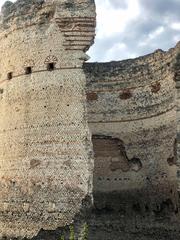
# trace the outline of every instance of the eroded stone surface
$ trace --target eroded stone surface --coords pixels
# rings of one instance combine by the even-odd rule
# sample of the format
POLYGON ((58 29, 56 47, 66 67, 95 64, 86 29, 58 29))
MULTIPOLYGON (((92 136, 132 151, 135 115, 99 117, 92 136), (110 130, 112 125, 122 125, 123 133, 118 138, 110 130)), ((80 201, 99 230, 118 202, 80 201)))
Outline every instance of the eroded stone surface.
POLYGON ((84 220, 89 224, 89 239, 117 240, 150 239, 179 239, 179 200, 176 174, 179 161, 179 56, 180 52, 179 45, 166 52, 160 50, 140 58, 108 63, 92 63, 82 64, 89 58, 85 53, 93 42, 95 33, 95 8, 93 0, 19 0, 14 3, 8 1, 3 5, 0 21, 0 41, 1 45, 0 62, 0 164, 0 238, 5 237, 9 239, 26 237, 38 240, 59 239, 62 232, 68 229, 67 225, 74 221, 77 232, 81 229, 84 220), (94 198, 94 204, 90 212, 82 212, 92 204, 92 193, 94 198), (92 144, 94 152, 94 167, 92 157, 92 144))
POLYGON ((174 69, 174 63, 178 53, 179 45, 175 48, 165 52, 158 50, 152 54, 140 58, 108 63, 88 63, 83 66, 87 77, 87 95, 89 124, 93 137, 93 142, 95 155, 94 174, 94 198, 95 204, 98 209, 103 209, 108 208, 116 210, 120 207, 121 211, 127 208, 131 209, 134 201, 143 210, 146 206, 152 212, 164 202, 169 201, 173 204, 173 214, 178 208, 177 181, 176 173, 177 169, 176 162, 176 107, 176 84, 173 78, 178 74, 174 69), (111 201, 112 194, 114 201, 111 201), (131 197, 131 190, 133 194, 131 197))
POLYGON ((15 237, 31 237, 37 234, 41 229, 50 230, 70 224, 75 216, 79 212, 84 200, 92 195, 92 174, 93 170, 92 151, 89 129, 87 123, 87 117, 85 87, 86 81, 82 66, 87 57, 85 53, 93 41, 95 28, 95 14, 93 1, 78 1, 70 6, 70 1, 27 1, 19 0, 13 4, 8 2, 3 6, 0 25, 0 43, 1 47, 0 62, 1 71, 0 80, 1 87, 0 106, 1 111, 0 122, 0 236, 15 237))

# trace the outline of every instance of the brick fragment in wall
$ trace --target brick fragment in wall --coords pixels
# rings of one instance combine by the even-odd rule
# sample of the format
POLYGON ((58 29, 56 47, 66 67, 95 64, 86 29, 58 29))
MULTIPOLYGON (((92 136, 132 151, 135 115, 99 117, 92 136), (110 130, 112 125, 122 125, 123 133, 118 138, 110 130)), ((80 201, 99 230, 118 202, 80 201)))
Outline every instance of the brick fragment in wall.
POLYGON ((157 83, 151 85, 152 90, 151 88, 152 93, 158 93, 159 92, 161 88, 161 84, 159 82, 155 82, 157 83))
POLYGON ((120 99, 125 100, 130 99, 132 96, 132 91, 128 89, 124 90, 120 93, 120 99))
POLYGON ((98 100, 98 96, 97 93, 93 92, 88 92, 87 95, 87 101, 93 101, 98 100))

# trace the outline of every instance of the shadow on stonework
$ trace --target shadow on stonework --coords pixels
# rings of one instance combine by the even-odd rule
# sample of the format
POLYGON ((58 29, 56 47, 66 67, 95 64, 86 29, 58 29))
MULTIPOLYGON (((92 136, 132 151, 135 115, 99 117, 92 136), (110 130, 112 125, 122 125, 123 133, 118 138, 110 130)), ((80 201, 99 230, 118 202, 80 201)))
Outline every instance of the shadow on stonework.
MULTIPOLYGON (((106 199, 107 203, 109 203, 103 206, 105 207, 100 209, 97 205, 93 207, 89 205, 90 201, 86 199, 84 207, 82 207, 81 212, 75 217, 73 226, 74 226, 75 237, 76 236, 75 240, 82 240, 78 238, 80 234, 83 224, 86 223, 88 227, 88 240, 168 240, 180 240, 180 221, 177 220, 177 214, 174 213, 173 216, 168 214, 169 212, 174 210, 171 201, 164 202, 160 208, 155 211, 151 211, 148 206, 144 206, 144 209, 142 209, 142 205, 135 201, 130 208, 130 203, 117 208, 119 198, 119 206, 122 200, 122 195, 117 196, 112 194, 108 201, 107 196, 100 195, 96 195, 95 198, 96 201, 106 199), (111 202, 115 201, 117 205, 110 206, 110 198, 111 202), (86 208, 88 204, 89 208, 86 208)), ((54 231, 47 231, 41 230, 38 235, 30 240, 61 240, 61 235, 65 236, 65 240, 69 240, 70 236, 69 225, 64 228, 59 228, 54 231)), ((129 197, 129 193, 124 193, 121 194, 129 197)), ((135 191, 131 196, 136 195, 135 191)), ((23 240, 29 240, 28 238, 23 240)))
POLYGON ((75 237, 75 239, 73 240, 79 239, 78 237, 80 236, 85 225, 86 224, 88 224, 86 220, 89 219, 92 209, 92 202, 91 197, 85 197, 87 198, 82 201, 82 206, 79 212, 75 217, 74 219, 74 223, 70 226, 61 227, 56 229, 57 230, 43 230, 42 228, 36 236, 30 239, 26 238, 14 238, 12 239, 4 238, 1 240, 61 240, 62 235, 66 240, 72 239, 70 238, 71 230, 70 231, 72 225, 73 226, 73 230, 75 237))
MULTIPOLYGON (((180 240, 180 224, 178 211, 176 212, 172 203, 169 199, 158 206, 154 204, 154 210, 151 205, 145 205, 143 201, 139 202, 140 196, 143 200, 143 193, 135 191, 123 192, 120 194, 114 193, 107 195, 100 194, 95 193, 94 198, 95 202, 95 206, 91 206, 91 198, 86 198, 83 202, 81 210, 74 218, 74 232, 76 237, 75 240, 82 240, 78 238, 85 223, 88 225, 88 240, 168 240, 180 240), (173 214, 169 214, 170 211, 173 214), (125 203, 129 199, 129 201, 125 203)), ((41 230, 37 236, 30 240, 61 240, 61 236, 65 236, 65 240, 70 240, 70 235, 69 226, 62 228, 58 228, 53 231, 49 231, 41 230)), ((2 240, 11 240, 6 238, 5 238, 2 240)), ((25 240, 29 240, 31 239, 22 239, 25 240)), ((16 240, 20 239, 12 239, 16 240)))
MULTIPOLYGON (((123 142, 121 140, 102 136, 93 136, 93 143, 95 158, 93 177, 93 192, 94 206, 89 196, 82 203, 82 207, 79 213, 75 216, 73 225, 74 229, 75 237, 73 240, 83 240, 78 237, 85 223, 88 225, 88 240, 173 240, 180 240, 180 223, 179 204, 176 204, 176 186, 164 185, 161 189, 159 186, 151 185, 149 176, 146 180, 144 188, 134 189, 121 189, 122 180, 122 176, 116 177, 116 171, 121 171, 124 175, 123 180, 129 181, 125 175, 129 171, 133 171, 137 173, 143 167, 140 159, 136 158, 128 159, 123 142)), ((40 230, 39 234, 31 239, 31 240, 61 240, 61 236, 65 236, 65 240, 70 240, 70 226, 67 226, 51 231, 40 230)), ((30 240, 30 239, 22 239, 25 240, 30 240)))

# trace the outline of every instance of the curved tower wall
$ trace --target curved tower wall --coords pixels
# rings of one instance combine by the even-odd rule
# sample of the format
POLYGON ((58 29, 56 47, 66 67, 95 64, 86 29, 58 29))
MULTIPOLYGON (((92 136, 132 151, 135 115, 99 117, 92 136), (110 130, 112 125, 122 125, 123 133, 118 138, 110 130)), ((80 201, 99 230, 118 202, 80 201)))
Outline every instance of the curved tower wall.
POLYGON ((176 93, 173 68, 174 50, 167 52, 159 50, 152 54, 135 59, 118 62, 104 63, 89 63, 84 65, 84 69, 87 79, 87 93, 88 107, 89 125, 93 135, 93 141, 95 156, 94 179, 94 199, 96 207, 100 209, 113 209, 124 212, 137 211, 157 214, 165 211, 177 213, 177 206, 176 159, 176 93))
POLYGON ((178 187, 180 191, 180 188, 180 155, 180 42, 179 42, 174 50, 174 54, 176 57, 176 59, 174 65, 175 79, 176 83, 177 95, 177 161, 178 169, 177 173, 178 181, 178 187))
POLYGON ((90 135, 88 130, 85 91, 85 76, 82 69, 82 64, 87 58, 85 52, 93 42, 95 27, 95 9, 93 1, 83 0, 80 5, 78 1, 28 1, 18 1, 14 4, 6 3, 2 9, 0 28, 0 44, 1 48, 0 65, 0 161, 0 236, 19 237, 30 237, 37 234, 40 229, 51 230, 71 223, 75 215, 79 212, 83 200, 92 194, 92 163, 90 135))

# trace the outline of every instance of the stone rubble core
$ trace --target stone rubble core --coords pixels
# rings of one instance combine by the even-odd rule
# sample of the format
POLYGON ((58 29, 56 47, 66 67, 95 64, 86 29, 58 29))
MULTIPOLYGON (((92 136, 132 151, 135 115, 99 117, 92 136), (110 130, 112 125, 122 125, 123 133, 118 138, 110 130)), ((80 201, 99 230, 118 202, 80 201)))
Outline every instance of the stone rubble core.
MULTIPOLYGON (((141 212, 148 217, 142 225, 149 224, 153 216, 176 217, 179 212, 178 184, 176 173, 180 165, 179 154, 180 150, 179 131, 179 106, 178 85, 180 73, 180 44, 166 52, 159 50, 146 56, 117 62, 103 63, 83 63, 89 58, 85 53, 94 41, 96 21, 95 5, 93 0, 19 0, 14 3, 6 2, 2 8, 0 19, 0 43, 1 47, 0 62, 0 148, 0 238, 26 237, 31 238, 37 235, 41 229, 48 230, 56 230, 72 223, 85 206, 86 199, 91 199, 90 204, 100 213, 112 211, 118 213, 114 223, 120 226, 119 214, 123 216, 141 212)), ((98 226, 105 226, 105 220, 99 223, 100 216, 93 213, 91 221, 98 226)), ((93 240, 100 239, 93 232, 93 240)))

